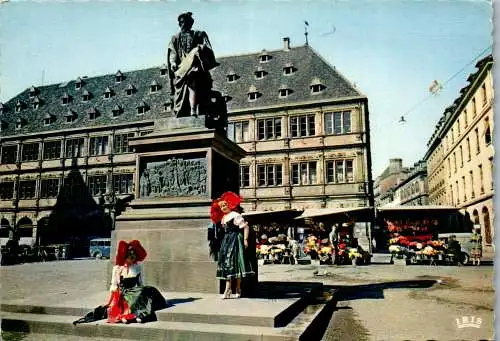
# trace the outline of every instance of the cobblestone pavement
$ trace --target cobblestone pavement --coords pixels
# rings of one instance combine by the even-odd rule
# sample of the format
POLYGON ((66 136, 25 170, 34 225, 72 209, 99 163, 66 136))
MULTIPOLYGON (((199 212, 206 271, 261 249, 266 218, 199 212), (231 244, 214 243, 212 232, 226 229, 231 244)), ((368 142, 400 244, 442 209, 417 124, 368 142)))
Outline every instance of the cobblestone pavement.
MULTIPOLYGON (((413 340, 493 340, 494 293, 493 284, 493 266, 470 267, 381 265, 359 266, 310 266, 267 265, 259 268, 259 280, 264 281, 316 281, 339 290, 340 295, 338 304, 323 338, 324 341, 413 340), (480 318, 482 323, 479 328, 457 328, 456 318, 462 321, 464 316, 480 318), (420 288, 410 287, 408 282, 403 281, 420 280, 423 286, 430 280, 437 280, 441 282, 430 287, 420 288)), ((24 264, 4 267, 0 267, 1 299, 13 299, 50 294, 71 295, 69 294, 89 295, 106 288, 105 278, 108 261, 84 260, 68 261, 24 264)), ((32 335, 4 335, 4 340, 17 340, 30 341, 35 340, 32 335)))

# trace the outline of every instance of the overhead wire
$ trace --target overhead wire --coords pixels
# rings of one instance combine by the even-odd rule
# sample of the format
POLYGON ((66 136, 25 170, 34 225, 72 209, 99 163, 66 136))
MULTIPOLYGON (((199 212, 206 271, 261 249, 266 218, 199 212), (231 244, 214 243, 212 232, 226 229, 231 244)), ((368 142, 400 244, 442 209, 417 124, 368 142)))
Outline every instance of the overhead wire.
MULTIPOLYGON (((476 62, 484 53, 493 47, 493 45, 489 45, 488 47, 484 49, 470 61, 465 65, 458 71, 455 73, 443 83, 440 83, 441 88, 443 88, 456 77, 461 74, 464 70, 472 64, 476 62)), ((406 122, 405 117, 407 117, 410 113, 434 96, 434 93, 431 93, 418 102, 408 110, 406 111, 404 115, 401 116, 400 121, 401 122, 406 122)))

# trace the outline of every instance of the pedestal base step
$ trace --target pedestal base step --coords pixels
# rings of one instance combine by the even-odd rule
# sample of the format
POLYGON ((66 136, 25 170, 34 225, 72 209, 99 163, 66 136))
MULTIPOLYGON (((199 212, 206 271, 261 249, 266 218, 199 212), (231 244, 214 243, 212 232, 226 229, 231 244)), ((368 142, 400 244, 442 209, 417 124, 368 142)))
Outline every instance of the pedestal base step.
MULTIPOLYGON (((223 340, 247 341, 252 340, 270 340, 274 341, 289 340, 320 340, 331 316, 335 304, 331 299, 331 295, 324 296, 322 291, 314 290, 315 298, 308 295, 292 298, 247 298, 223 300, 217 295, 192 294, 186 297, 183 302, 180 298, 170 298, 170 307, 157 312, 158 321, 141 324, 111 324, 101 321, 73 326, 72 323, 90 309, 68 305, 50 306, 45 307, 16 303, 2 304, 1 316, 3 332, 13 331, 29 334, 36 334, 44 337, 48 335, 62 335, 82 337, 95 337, 101 340, 115 339, 134 340, 200 340, 204 341, 223 340)), ((98 298, 91 298, 95 302, 98 298)))

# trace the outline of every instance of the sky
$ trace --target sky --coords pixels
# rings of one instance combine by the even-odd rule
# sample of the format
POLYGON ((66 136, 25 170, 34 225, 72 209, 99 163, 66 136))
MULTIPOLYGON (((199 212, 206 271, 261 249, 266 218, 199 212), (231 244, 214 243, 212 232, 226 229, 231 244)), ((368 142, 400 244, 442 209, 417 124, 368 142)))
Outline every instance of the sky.
POLYGON ((177 14, 190 10, 195 20, 193 28, 207 31, 217 57, 282 48, 282 37, 290 37, 292 47, 304 44, 304 20, 309 23, 309 45, 368 96, 372 141, 373 178, 377 177, 387 166, 390 158, 402 158, 404 166, 411 166, 425 155, 427 144, 443 111, 459 96, 459 90, 467 84, 467 76, 475 70, 475 59, 491 54, 493 9, 490 1, 456 0, 385 1, 345 0, 234 0, 204 1, 186 0, 138 1, 106 0, 40 1, 2 0, 0 4, 0 101, 5 102, 32 85, 38 86, 64 82, 82 76, 94 76, 157 66, 166 63, 166 48, 171 36, 178 31, 177 14), (438 95, 430 95, 428 88, 434 79, 446 85, 438 95), (407 123, 399 123, 400 116, 405 116, 407 123))

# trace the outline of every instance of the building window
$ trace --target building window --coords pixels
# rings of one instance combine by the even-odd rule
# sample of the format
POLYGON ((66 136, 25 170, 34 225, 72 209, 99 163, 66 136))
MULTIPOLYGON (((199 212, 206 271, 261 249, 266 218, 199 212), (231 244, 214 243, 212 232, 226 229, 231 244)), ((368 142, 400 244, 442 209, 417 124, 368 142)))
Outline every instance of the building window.
POLYGON ((351 133, 351 111, 344 111, 342 112, 331 112, 325 113, 325 133, 329 135, 338 135, 342 134, 351 133))
POLYGON ((455 181, 456 189, 456 194, 457 204, 460 204, 460 196, 459 185, 458 180, 455 181))
POLYGON ((148 107, 146 103, 143 102, 143 103, 138 106, 137 109, 137 115, 142 115, 148 111, 148 107))
POLYGON ((480 152, 480 141, 478 128, 475 129, 476 146, 476 154, 479 154, 480 152))
POLYGON ((135 91, 135 87, 133 85, 129 84, 126 89, 126 94, 127 96, 131 96, 135 91))
POLYGON ((118 105, 115 105, 112 109, 112 116, 115 117, 119 116, 122 112, 122 108, 118 105))
POLYGON ((84 138, 72 138, 74 139, 70 139, 66 140, 65 152, 65 156, 68 158, 79 157, 83 156, 84 138))
POLYGON ((283 68, 283 74, 289 76, 287 75, 291 75, 297 70, 292 66, 294 65, 288 65, 283 68))
POLYGON ((451 128, 451 145, 453 145, 455 136, 453 135, 455 135, 454 132, 454 128, 451 128))
POLYGON ((276 139, 281 137, 281 118, 272 118, 268 119, 261 119, 257 121, 257 139, 260 140, 276 139))
POLYGON ((84 102, 89 101, 91 99, 91 95, 89 91, 85 90, 83 93, 82 97, 84 102))
POLYGON ((21 112, 24 107, 23 102, 22 102, 18 100, 16 103, 15 108, 15 112, 19 113, 20 112, 21 112))
POLYGON ((32 108, 36 110, 37 109, 40 107, 40 102, 41 102, 38 98, 37 96, 33 101, 32 104, 32 108))
POLYGON ((258 70, 254 72, 256 79, 261 79, 265 77, 268 73, 264 70, 258 70))
POLYGON ((1 163, 4 164, 12 164, 16 163, 17 157, 17 148, 16 144, 11 146, 2 146, 1 163))
POLYGON ((227 137, 232 141, 237 143, 250 141, 249 140, 249 122, 247 121, 240 121, 242 122, 237 122, 229 123, 227 129, 227 137))
POLYGON ((55 122, 55 116, 54 116, 50 114, 46 114, 44 117, 44 125, 47 126, 48 126, 55 122))
POLYGON ((492 140, 490 127, 489 120, 487 117, 485 120, 484 126, 485 124, 485 131, 484 135, 485 137, 485 144, 488 145, 490 144, 492 140))
POLYGON ((14 182, 10 181, 8 182, 4 182, 0 183, 0 200, 9 200, 13 199, 14 189, 14 182))
POLYGON ((134 137, 134 133, 126 133, 128 134, 123 134, 115 135, 114 138, 113 145, 114 153, 117 154, 122 154, 131 152, 131 151, 128 145, 129 138, 134 137))
POLYGON ((168 69, 166 65, 162 65, 162 67, 160 69, 160 75, 163 76, 167 76, 168 74, 168 69))
POLYGON ((257 180, 258 186, 277 186, 282 185, 282 164, 268 164, 266 165, 257 165, 257 180))
POLYGON ((448 176, 451 177, 451 158, 450 156, 447 160, 448 162, 448 176))
POLYGON ((450 195, 451 205, 452 205, 456 204, 454 202, 453 191, 453 187, 450 183, 449 187, 450 189, 450 195))
POLYGON ((108 140, 108 136, 99 136, 97 137, 91 137, 89 142, 90 146, 89 150, 90 156, 94 156, 103 155, 107 154, 108 140))
POLYGON ((309 185, 317 183, 316 171, 316 167, 317 163, 314 161, 308 162, 292 164, 292 185, 309 185))
POLYGON ((75 83, 75 90, 77 90, 81 89, 83 85, 83 81, 79 78, 78 78, 75 83))
POLYGON ((457 122, 457 139, 459 139, 461 133, 460 122, 460 117, 458 117, 457 122))
POLYGON ((39 143, 33 143, 29 144, 23 144, 22 147, 22 161, 34 161, 38 160, 39 156, 39 143))
POLYGON ((271 60, 272 58, 272 56, 264 52, 260 55, 260 61, 261 63, 265 63, 271 60))
POLYGON ((71 100, 71 96, 66 92, 65 92, 62 97, 62 104, 65 105, 69 104, 71 100))
POLYGON ((486 107, 487 101, 486 87, 484 83, 483 83, 481 87, 482 99, 483 108, 485 105, 486 107))
POLYGON ((315 136, 315 115, 304 115, 302 116, 296 116, 290 118, 290 122, 291 136, 294 137, 298 137, 315 136))
POLYGON ((107 87, 104 92, 104 98, 107 99, 111 98, 113 93, 111 89, 108 87, 107 87))
POLYGON ((480 194, 484 194, 484 183, 483 170, 482 165, 480 165, 478 166, 479 170, 480 186, 480 194))
POLYGON ((231 83, 235 82, 239 77, 237 74, 233 73, 226 75, 226 77, 228 82, 231 83))
POLYGON ((467 136, 466 140, 466 144, 467 156, 467 161, 470 161, 471 159, 471 153, 470 140, 467 136))
POLYGON ((460 144, 459 148, 460 164, 461 169, 464 165, 463 150, 462 146, 460 144))
POLYGON ((250 166, 245 165, 241 165, 243 166, 240 166, 240 187, 249 187, 250 185, 250 166))
POLYGON ((467 110, 464 110, 464 116, 463 114, 464 118, 464 125, 466 129, 468 125, 468 117, 467 117, 468 115, 467 110))
POLYGON ((160 89, 160 85, 154 80, 153 80, 150 85, 150 92, 153 93, 158 92, 160 89))
POLYGON ((40 198, 56 198, 58 194, 59 188, 59 179, 42 179, 41 182, 40 194, 40 198))
POLYGON ((93 196, 97 196, 101 194, 105 194, 106 192, 107 187, 106 180, 107 179, 106 175, 101 175, 97 176, 88 176, 87 183, 88 190, 90 195, 93 196))
POLYGON ((353 160, 335 160, 331 161, 327 161, 326 165, 327 171, 327 180, 326 178, 327 183, 339 183, 354 182, 353 160))
POLYGON ((471 198, 474 199, 475 197, 474 184, 474 180, 473 171, 471 170, 470 169, 469 174, 471 190, 471 198))
POLYGON ((66 123, 71 123, 75 121, 77 117, 76 113, 71 110, 67 110, 69 111, 64 115, 66 119, 66 123))
POLYGON ((142 131, 138 134, 141 136, 144 136, 149 134, 152 133, 153 130, 148 130, 144 131, 142 131))
POLYGON ((29 91, 29 98, 31 98, 36 97, 34 96, 38 93, 38 89, 36 87, 32 86, 31 87, 29 91))
POLYGON ((464 202, 468 201, 467 200, 466 189, 466 183, 465 176, 462 176, 462 186, 463 190, 464 202))
POLYGON ((117 194, 132 194, 133 192, 133 174, 114 174, 113 177, 113 191, 117 194))
POLYGON ((91 108, 90 108, 87 112, 89 116, 90 121, 91 120, 94 120, 98 118, 100 115, 98 110, 93 107, 91 108))
POLYGON ((284 98, 288 97, 288 95, 292 93, 292 90, 287 88, 283 88, 279 89, 279 96, 280 98, 284 98))
POLYGON ((45 142, 43 148, 43 159, 45 160, 58 159, 61 157, 61 141, 48 141, 50 142, 45 142))
POLYGON ((475 117, 477 113, 476 103, 476 99, 474 97, 472 100, 472 113, 473 117, 475 117))
POLYGON ((261 93, 259 93, 257 89, 253 84, 249 89, 247 93, 249 102, 250 101, 254 101, 258 99, 261 95, 261 93))
POLYGON ((124 79, 124 77, 120 70, 119 69, 115 75, 115 82, 118 83, 122 82, 124 79))
POLYGON ((18 198, 22 200, 25 199, 34 199, 36 194, 36 180, 21 180, 19 184, 19 194, 18 198))

